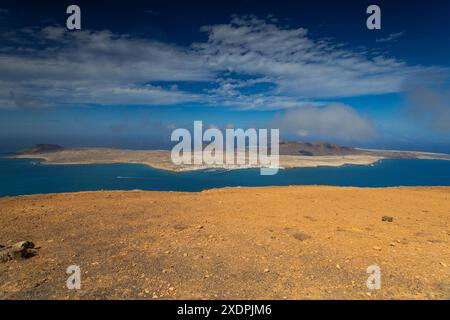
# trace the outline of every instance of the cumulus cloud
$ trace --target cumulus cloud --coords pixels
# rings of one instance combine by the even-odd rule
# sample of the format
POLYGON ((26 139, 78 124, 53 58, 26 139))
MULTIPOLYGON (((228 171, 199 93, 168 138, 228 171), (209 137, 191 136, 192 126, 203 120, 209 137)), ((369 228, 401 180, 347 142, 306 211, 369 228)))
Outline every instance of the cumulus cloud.
POLYGON ((409 66, 401 60, 382 56, 370 57, 365 53, 352 50, 341 44, 322 39, 312 39, 305 28, 278 27, 276 19, 262 20, 252 16, 236 17, 227 24, 205 26, 200 30, 208 35, 207 41, 194 43, 185 47, 108 31, 96 31, 84 30, 73 32, 54 26, 42 29, 26 28, 2 33, 0 52, 0 107, 27 107, 94 104, 107 105, 168 105, 184 103, 199 103, 215 106, 225 106, 246 109, 285 109, 300 106, 320 106, 337 97, 390 93, 402 91, 406 80, 411 78, 418 79, 422 74, 441 70, 433 67, 409 66), (163 85, 171 83, 188 83, 208 84, 203 89, 189 90, 180 85, 163 85))
POLYGON ((421 86, 411 88, 408 92, 407 107, 408 105, 408 115, 415 121, 425 125, 434 130, 441 132, 450 132, 450 88, 436 88, 421 86))
POLYGON ((375 131, 371 122, 367 119, 357 113, 354 109, 347 105, 334 103, 321 107, 302 107, 289 110, 275 120, 273 126, 279 128, 282 134, 290 134, 301 137, 311 137, 317 139, 327 139, 347 141, 360 141, 367 140, 375 136, 375 131))

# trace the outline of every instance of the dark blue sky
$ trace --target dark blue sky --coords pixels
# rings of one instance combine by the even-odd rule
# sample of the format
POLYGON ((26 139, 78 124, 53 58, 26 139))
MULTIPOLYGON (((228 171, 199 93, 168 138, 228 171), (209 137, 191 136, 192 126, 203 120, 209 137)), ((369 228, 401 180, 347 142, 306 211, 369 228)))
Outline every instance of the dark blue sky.
POLYGON ((284 139, 325 140, 355 146, 450 151, 450 91, 449 87, 450 47, 450 1, 178 1, 3 1, 0 6, 0 148, 4 150, 39 143, 56 143, 72 146, 92 145, 146 148, 167 146, 172 128, 192 126, 192 120, 202 120, 206 126, 227 127, 277 127, 284 139), (82 30, 65 30, 66 8, 71 4, 80 5, 82 30), (366 9, 372 3, 381 7, 381 30, 368 30, 366 9))

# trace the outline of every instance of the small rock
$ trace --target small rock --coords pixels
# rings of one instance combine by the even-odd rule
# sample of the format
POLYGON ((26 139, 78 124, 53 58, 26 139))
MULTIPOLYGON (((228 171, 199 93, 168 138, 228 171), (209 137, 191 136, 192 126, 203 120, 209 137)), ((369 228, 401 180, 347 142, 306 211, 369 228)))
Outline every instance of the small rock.
POLYGON ((337 269, 341 269, 340 265, 338 263, 336 266, 337 269))
POLYGON ((307 240, 311 238, 311 236, 303 232, 298 232, 293 234, 293 237, 298 240, 303 241, 307 240))
POLYGON ((396 246, 396 243, 392 242, 391 241, 390 246, 396 246))
POLYGON ((443 262, 440 262, 441 266, 445 268, 447 268, 447 264, 443 262))
POLYGON ((264 268, 264 273, 268 273, 269 271, 270 270, 266 268, 265 270, 264 268))
POLYGON ((176 289, 173 287, 169 287, 169 291, 174 291, 176 289))
POLYGON ((382 221, 393 222, 393 217, 389 216, 383 216, 382 219, 382 221))
POLYGON ((379 251, 382 249, 382 248, 378 246, 374 246, 373 249, 379 251))

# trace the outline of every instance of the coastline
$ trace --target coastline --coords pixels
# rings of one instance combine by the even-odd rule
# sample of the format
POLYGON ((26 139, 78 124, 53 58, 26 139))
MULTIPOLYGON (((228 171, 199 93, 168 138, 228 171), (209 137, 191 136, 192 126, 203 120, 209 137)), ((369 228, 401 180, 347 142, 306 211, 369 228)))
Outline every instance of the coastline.
MULTIPOLYGON (((171 161, 171 152, 166 150, 134 150, 107 148, 72 148, 59 151, 11 155, 6 158, 34 158, 43 160, 42 164, 63 164, 67 165, 76 164, 143 164, 158 169, 176 172, 181 172, 211 169, 221 169, 230 170, 254 168, 259 168, 264 167, 258 164, 254 165, 202 164, 203 165, 188 164, 176 165, 171 161)), ((450 155, 438 153, 420 152, 409 151, 387 150, 355 149, 358 153, 354 154, 336 155, 323 155, 309 156, 289 154, 283 154, 279 155, 279 169, 326 167, 338 167, 346 165, 371 165, 385 159, 417 159, 440 160, 450 160, 450 155)))
MULTIPOLYGON (((12 158, 30 158, 43 159, 43 164, 107 164, 118 163, 141 164, 147 165, 154 168, 176 172, 191 171, 209 169, 223 169, 230 170, 252 168, 260 168, 260 165, 229 165, 225 164, 221 165, 216 164, 212 165, 205 164, 201 165, 176 165, 171 162, 170 151, 158 150, 145 151, 143 150, 131 150, 104 148, 78 148, 44 153, 22 154, 7 157, 12 158)), ((337 167, 345 165, 369 165, 377 162, 385 158, 384 156, 356 154, 354 155, 335 155, 313 156, 287 155, 279 155, 280 169, 318 167, 328 166, 331 167, 337 167)))
POLYGON ((450 257, 449 235, 450 187, 417 187, 367 188, 312 186, 293 186, 288 187, 251 187, 213 189, 196 192, 127 191, 95 191, 0 198, 0 244, 9 244, 16 241, 29 240, 41 248, 38 255, 25 261, 14 261, 0 265, 0 299, 211 299, 450 299, 450 280, 447 273, 450 257), (73 264, 80 265, 83 272, 82 289, 77 291, 64 289, 66 267, 73 264), (367 266, 378 264, 382 271, 382 289, 369 291, 366 287, 367 266), (393 222, 382 221, 383 214, 393 216, 393 222))

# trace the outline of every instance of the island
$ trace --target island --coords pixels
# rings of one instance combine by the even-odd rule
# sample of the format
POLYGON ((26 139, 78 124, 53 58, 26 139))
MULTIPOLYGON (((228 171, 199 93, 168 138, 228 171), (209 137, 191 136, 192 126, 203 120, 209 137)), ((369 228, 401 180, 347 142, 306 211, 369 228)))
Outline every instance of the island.
MULTIPOLYGON (((220 168, 229 170, 255 167, 260 168, 259 164, 253 165, 245 164, 241 165, 215 164, 183 164, 179 165, 172 163, 170 150, 133 150, 109 148, 86 147, 82 148, 66 148, 57 145, 39 144, 30 149, 20 151, 15 155, 8 157, 17 158, 33 158, 44 159, 43 164, 108 164, 117 163, 144 164, 159 169, 167 170, 176 172, 220 168)), ((384 159, 435 159, 450 160, 450 155, 438 153, 390 150, 376 150, 352 148, 329 143, 319 142, 314 143, 304 142, 281 142, 279 150, 279 165, 281 169, 312 167, 336 167, 346 165, 370 165, 384 159)))

